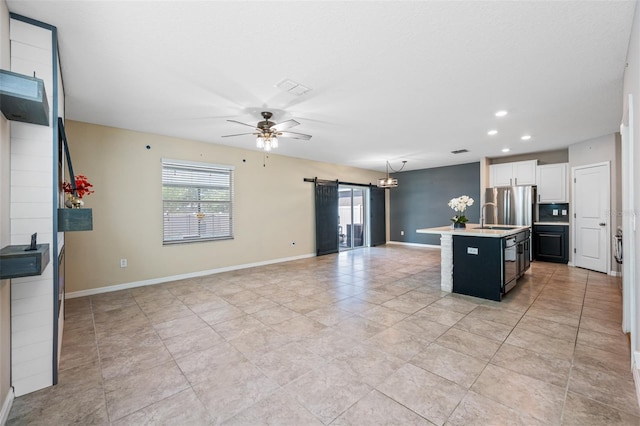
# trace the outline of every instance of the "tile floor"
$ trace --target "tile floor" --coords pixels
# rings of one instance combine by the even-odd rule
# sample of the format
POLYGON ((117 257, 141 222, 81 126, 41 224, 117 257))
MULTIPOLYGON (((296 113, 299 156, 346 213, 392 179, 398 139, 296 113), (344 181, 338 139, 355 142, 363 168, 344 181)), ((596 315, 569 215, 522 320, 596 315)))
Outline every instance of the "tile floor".
POLYGON ((68 300, 59 385, 15 399, 8 425, 110 424, 115 425, 163 424, 288 425, 444 425, 587 425, 640 424, 640 414, 629 364, 629 343, 620 326, 620 279, 563 265, 535 262, 520 284, 500 303, 440 292, 439 250, 390 245, 75 299, 68 300))

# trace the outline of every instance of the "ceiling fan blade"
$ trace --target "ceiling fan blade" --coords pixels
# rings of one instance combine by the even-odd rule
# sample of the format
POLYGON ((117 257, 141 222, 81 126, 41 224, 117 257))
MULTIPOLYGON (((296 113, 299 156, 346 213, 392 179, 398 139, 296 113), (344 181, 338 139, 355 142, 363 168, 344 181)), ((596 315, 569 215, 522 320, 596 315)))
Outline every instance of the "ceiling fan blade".
POLYGON ((243 133, 241 134, 237 134, 225 135, 220 136, 222 137, 232 137, 246 135, 259 135, 259 133, 243 133))
POLYGON ((296 139, 306 140, 310 140, 312 136, 310 135, 300 133, 292 132, 278 132, 277 135, 279 137, 291 138, 296 139))
POLYGON ((255 129, 257 129, 255 125, 253 125, 237 121, 238 120, 228 120, 226 121, 230 122, 246 126, 251 127, 255 129))
POLYGON ((280 131, 288 129, 299 125, 300 123, 295 120, 291 119, 277 124, 271 127, 271 129, 279 132, 280 131))

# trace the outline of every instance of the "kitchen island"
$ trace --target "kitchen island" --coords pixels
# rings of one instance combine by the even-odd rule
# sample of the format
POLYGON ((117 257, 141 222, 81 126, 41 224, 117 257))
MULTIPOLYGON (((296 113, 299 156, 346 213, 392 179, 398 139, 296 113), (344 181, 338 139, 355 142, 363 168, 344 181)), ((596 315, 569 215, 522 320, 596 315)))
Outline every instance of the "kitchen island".
POLYGON ((441 243, 441 291, 454 292, 487 298, 493 300, 500 300, 501 296, 514 286, 516 278, 522 274, 529 266, 529 243, 530 227, 522 226, 486 225, 482 227, 478 224, 467 223, 466 228, 456 229, 449 226, 421 229, 416 230, 417 233, 434 234, 439 234, 441 243), (458 244, 454 253, 454 237, 458 244), (476 282, 469 282, 472 278, 476 282), (456 269, 454 274, 454 265, 456 269))

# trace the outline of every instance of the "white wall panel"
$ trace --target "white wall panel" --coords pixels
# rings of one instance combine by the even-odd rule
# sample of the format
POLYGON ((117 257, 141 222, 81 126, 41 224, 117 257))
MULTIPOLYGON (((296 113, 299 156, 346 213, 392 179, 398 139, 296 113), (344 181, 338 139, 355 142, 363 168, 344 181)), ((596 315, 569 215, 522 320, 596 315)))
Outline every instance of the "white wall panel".
POLYGON ((18 234, 30 235, 34 233, 34 232, 38 232, 38 244, 42 241, 40 230, 48 230, 51 220, 50 218, 42 218, 38 219, 14 219, 12 227, 13 231, 12 232, 13 235, 20 235, 18 234))
POLYGON ((11 126, 11 244, 28 244, 31 234, 38 232, 38 244, 50 244, 50 262, 41 276, 12 279, 12 381, 17 397, 53 384, 53 365, 54 325, 54 287, 56 283, 53 271, 57 257, 53 245, 54 206, 53 201, 55 187, 53 158, 55 150, 52 122, 57 119, 53 107, 53 87, 59 80, 54 81, 53 54, 53 35, 51 30, 17 20, 12 18, 10 27, 11 49, 11 70, 18 73, 43 79, 49 107, 50 127, 14 122, 11 126))
MULTIPOLYGON (((40 311, 27 314, 17 316, 12 318, 12 323, 13 331, 17 333, 24 332, 29 332, 40 327, 42 322, 42 318, 46 311, 40 311)), ((53 311, 52 307, 48 313, 52 315, 53 311)))
POLYGON ((18 59, 40 63, 51 69, 52 65, 52 60, 51 49, 44 49, 15 41, 11 45, 11 51, 12 59, 14 60, 18 59))
POLYGON ((52 156, 28 155, 12 154, 11 155, 12 169, 16 171, 26 171, 31 172, 36 171, 51 174, 53 170, 52 160, 52 156))
POLYGON ((47 365, 47 361, 50 364, 50 354, 46 353, 39 357, 23 362, 19 361, 15 362, 13 373, 17 378, 26 378, 44 373, 52 371, 50 365, 47 365))
POLYGON ((48 366, 49 370, 42 373, 24 378, 13 376, 12 381, 16 397, 19 397, 31 392, 51 386, 52 382, 52 366, 49 358, 48 366))
POLYGON ((23 43, 51 51, 52 47, 52 35, 50 30, 32 25, 15 19, 11 19, 10 26, 10 40, 18 40, 23 43))
POLYGON ((11 170, 11 184, 12 188, 18 188, 11 190, 19 190, 19 188, 37 187, 42 187, 51 189, 52 185, 52 181, 50 173, 33 171, 27 172, 20 170, 11 170))
POLYGON ((20 187, 16 186, 16 190, 12 191, 11 196, 11 202, 20 203, 30 202, 34 202, 45 199, 48 197, 51 197, 51 189, 43 187, 29 187, 28 190, 20 190, 20 187))
MULTIPOLYGON (((52 328, 50 323, 46 325, 22 331, 12 332, 12 349, 16 349, 25 346, 40 342, 48 341, 52 342, 52 328)), ((43 310, 42 322, 47 321, 52 322, 51 313, 49 313, 49 317, 44 317, 45 312, 43 310)), ((49 350, 51 356, 51 349, 50 351, 49 350)))
MULTIPOLYGON (((20 146, 23 142, 19 140, 28 140, 33 143, 37 143, 41 148, 45 148, 47 149, 39 154, 44 155, 46 151, 50 156, 52 151, 50 144, 46 141, 51 137, 52 129, 48 127, 13 121, 11 124, 11 135, 12 143, 15 139, 17 146, 20 146)), ((12 153, 13 151, 13 145, 12 147, 12 153)))
MULTIPOLYGON (((53 290, 48 286, 43 286, 41 281, 27 281, 16 283, 12 288, 12 292, 11 296, 12 300, 24 299, 26 298, 43 295, 51 295, 53 290)), ((16 323, 13 324, 13 329, 16 330, 16 323)))
POLYGON ((46 146, 40 141, 35 140, 31 139, 22 139, 15 137, 11 139, 15 142, 12 148, 12 154, 23 155, 27 155, 42 156, 52 158, 52 149, 50 146, 46 146))
POLYGON ((43 341, 41 342, 35 343, 27 346, 23 346, 18 348, 14 348, 12 352, 12 356, 16 359, 21 361, 25 363, 43 356, 51 351, 51 341, 43 341))
MULTIPOLYGON (((52 306, 52 292, 36 295, 34 295, 25 298, 17 299, 12 298, 12 318, 15 318, 21 315, 38 312, 50 311, 52 306)), ((44 285, 50 284, 50 282, 43 282, 44 285)))
POLYGON ((11 208, 11 218, 52 218, 52 201, 47 202, 35 203, 12 203, 11 208))

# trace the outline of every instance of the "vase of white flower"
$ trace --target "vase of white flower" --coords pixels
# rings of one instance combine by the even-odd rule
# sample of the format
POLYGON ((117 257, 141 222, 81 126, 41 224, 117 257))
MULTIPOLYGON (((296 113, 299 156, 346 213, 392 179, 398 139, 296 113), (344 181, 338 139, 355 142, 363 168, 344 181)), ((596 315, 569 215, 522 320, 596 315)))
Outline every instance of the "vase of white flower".
POLYGON ((451 218, 453 229, 465 228, 468 221, 464 213, 467 207, 473 205, 474 201, 473 199, 466 195, 461 196, 456 198, 451 199, 448 204, 452 209, 458 213, 451 218))

